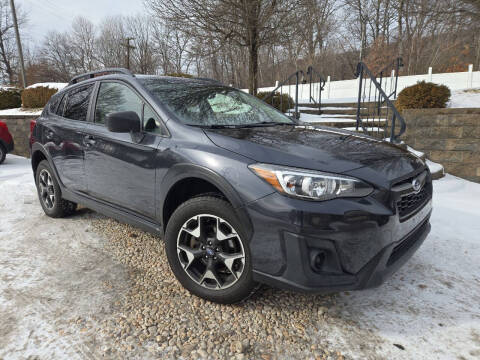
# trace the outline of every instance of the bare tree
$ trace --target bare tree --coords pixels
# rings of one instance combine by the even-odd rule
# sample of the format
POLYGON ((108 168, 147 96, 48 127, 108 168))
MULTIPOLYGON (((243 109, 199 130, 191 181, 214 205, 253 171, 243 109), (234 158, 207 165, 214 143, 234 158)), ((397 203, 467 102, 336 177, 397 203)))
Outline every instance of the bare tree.
POLYGON ((86 72, 94 70, 98 65, 95 55, 95 44, 96 32, 93 23, 82 17, 76 17, 72 24, 72 33, 70 38, 73 52, 72 54, 74 62, 75 72, 86 72))
MULTIPOLYGON (((7 80, 9 84, 14 84, 17 80, 16 76, 17 72, 18 55, 15 41, 15 37, 10 7, 8 0, 0 0, 0 68, 2 72, 2 77, 7 80)), ((19 27, 22 27, 26 22, 26 16, 21 7, 17 7, 17 16, 19 27)))
POLYGON ((255 94, 258 86, 258 62, 259 50, 263 45, 276 42, 279 35, 289 25, 292 18, 291 13, 296 6, 296 2, 292 0, 279 1, 275 0, 145 0, 147 5, 156 15, 175 25, 177 29, 191 36, 212 42, 213 47, 221 47, 230 42, 247 49, 249 56, 249 92, 255 94))
POLYGON ((125 55, 125 50, 121 45, 126 37, 126 32, 124 23, 125 19, 119 15, 115 17, 108 17, 101 22, 99 26, 99 34, 95 42, 96 50, 96 57, 98 62, 105 67, 122 67, 124 63, 123 59, 125 55))
POLYGON ((150 17, 138 15, 140 16, 128 17, 127 16, 125 25, 127 36, 134 39, 135 48, 132 53, 133 67, 134 71, 145 74, 153 74, 156 72, 157 64, 156 57, 154 53, 153 41, 153 36, 151 35, 152 29, 152 22, 150 17))

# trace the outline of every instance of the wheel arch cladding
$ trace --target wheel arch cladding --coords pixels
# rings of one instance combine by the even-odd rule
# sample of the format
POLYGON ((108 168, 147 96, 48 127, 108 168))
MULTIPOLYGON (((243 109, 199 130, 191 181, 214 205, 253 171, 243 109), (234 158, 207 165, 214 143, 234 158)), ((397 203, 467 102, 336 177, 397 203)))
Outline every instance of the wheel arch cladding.
POLYGON ((231 204, 235 211, 249 239, 252 232, 252 226, 246 210, 243 208, 244 204, 240 197, 233 187, 222 176, 207 168, 196 165, 186 164, 180 164, 172 167, 165 176, 160 186, 159 207, 159 217, 165 230, 169 219, 177 207, 185 201, 193 197, 208 193, 213 194, 217 194, 231 204))
POLYGON ((32 169, 35 176, 39 163, 43 160, 47 160, 46 156, 44 155, 42 151, 38 150, 37 150, 32 153, 31 160, 32 169))

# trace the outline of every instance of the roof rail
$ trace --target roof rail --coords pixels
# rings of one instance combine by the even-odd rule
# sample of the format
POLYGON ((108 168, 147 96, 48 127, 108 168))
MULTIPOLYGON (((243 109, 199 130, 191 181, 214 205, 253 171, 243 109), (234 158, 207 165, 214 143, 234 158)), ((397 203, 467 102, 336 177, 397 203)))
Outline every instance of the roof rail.
POLYGON ((111 74, 123 74, 128 75, 133 77, 134 75, 130 70, 123 68, 107 68, 105 69, 97 70, 78 75, 72 78, 69 83, 68 85, 76 84, 76 83, 92 78, 99 76, 101 76, 111 74))

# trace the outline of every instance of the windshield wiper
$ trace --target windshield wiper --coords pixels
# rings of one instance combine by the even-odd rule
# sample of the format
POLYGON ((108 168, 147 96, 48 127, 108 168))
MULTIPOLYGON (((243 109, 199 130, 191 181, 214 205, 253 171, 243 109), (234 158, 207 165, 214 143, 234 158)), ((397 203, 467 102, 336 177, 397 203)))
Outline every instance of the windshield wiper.
POLYGON ((234 128, 243 128, 260 127, 277 126, 291 125, 293 126, 297 124, 293 123, 273 122, 271 122, 263 121, 263 122, 247 124, 188 124, 188 125, 196 127, 212 129, 234 128))
POLYGON ((295 123, 273 122, 263 121, 258 123, 246 124, 238 125, 238 127, 247 127, 245 128, 252 127, 262 127, 275 126, 279 126, 292 125, 292 126, 296 125, 295 123))
POLYGON ((236 128, 240 127, 238 125, 220 124, 187 124, 190 126, 204 128, 213 129, 232 128, 236 128))

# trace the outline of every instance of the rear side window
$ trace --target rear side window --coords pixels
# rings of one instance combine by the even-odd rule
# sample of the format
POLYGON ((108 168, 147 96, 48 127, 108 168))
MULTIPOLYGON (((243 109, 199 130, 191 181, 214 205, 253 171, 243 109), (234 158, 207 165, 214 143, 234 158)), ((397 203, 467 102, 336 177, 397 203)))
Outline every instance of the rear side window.
POLYGON ((95 113, 95 122, 97 123, 104 124, 106 116, 110 113, 116 112, 133 111, 137 113, 140 119, 142 119, 143 100, 132 90, 123 84, 111 82, 102 82, 98 94, 95 113))
POLYGON ((68 93, 65 110, 64 113, 64 117, 74 120, 83 121, 87 121, 87 115, 90 97, 93 90, 93 85, 88 85, 88 86, 73 90, 68 93))

